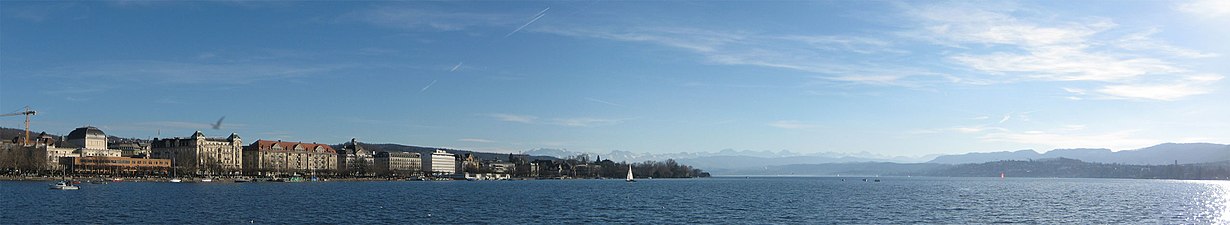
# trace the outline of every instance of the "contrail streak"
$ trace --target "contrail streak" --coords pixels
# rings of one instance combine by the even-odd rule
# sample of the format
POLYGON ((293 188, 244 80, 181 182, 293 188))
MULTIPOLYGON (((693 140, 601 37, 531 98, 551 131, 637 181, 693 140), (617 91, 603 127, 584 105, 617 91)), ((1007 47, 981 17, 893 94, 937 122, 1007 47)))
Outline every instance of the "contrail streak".
POLYGON ((427 90, 433 85, 437 82, 437 80, 433 80, 433 81, 421 89, 419 93, 421 93, 427 90))
POLYGON ((548 7, 538 13, 533 19, 519 27, 513 31, 507 34, 505 37, 508 37, 518 32, 531 24, 535 22, 542 17, 545 16, 545 12, 551 8, 548 7))
POLYGON ((463 62, 460 62, 457 64, 449 70, 449 72, 453 72, 457 70, 462 66, 463 62))
POLYGON ((584 98, 587 100, 600 103, 607 104, 609 105, 623 107, 623 105, 610 102, 598 99, 592 98, 584 98))

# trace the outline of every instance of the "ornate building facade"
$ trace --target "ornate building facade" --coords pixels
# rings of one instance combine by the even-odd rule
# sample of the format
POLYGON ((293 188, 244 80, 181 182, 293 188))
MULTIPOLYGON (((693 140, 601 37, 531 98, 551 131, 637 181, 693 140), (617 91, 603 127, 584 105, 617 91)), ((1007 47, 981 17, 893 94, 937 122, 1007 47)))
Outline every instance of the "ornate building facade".
POLYGON ((208 138, 202 132, 198 131, 188 138, 154 139, 151 143, 151 158, 172 160, 172 170, 204 175, 227 174, 238 174, 242 169, 242 152, 243 146, 241 138, 235 132, 226 138, 208 138))
POLYGON ((66 136, 67 145, 62 147, 75 147, 78 154, 82 157, 98 156, 103 157, 119 157, 122 155, 122 151, 113 149, 108 149, 107 142, 107 138, 106 134, 96 127, 88 126, 75 129, 66 136))
POLYGON ((337 171, 338 154, 331 146, 324 144, 259 140, 243 148, 243 170, 245 175, 263 176, 289 175, 293 174, 308 175, 325 174, 337 171))
POLYGON ((374 157, 373 152, 365 149, 354 139, 344 145, 342 149, 337 152, 337 159, 338 161, 337 166, 339 174, 354 176, 371 176, 376 174, 373 167, 374 163, 374 157))

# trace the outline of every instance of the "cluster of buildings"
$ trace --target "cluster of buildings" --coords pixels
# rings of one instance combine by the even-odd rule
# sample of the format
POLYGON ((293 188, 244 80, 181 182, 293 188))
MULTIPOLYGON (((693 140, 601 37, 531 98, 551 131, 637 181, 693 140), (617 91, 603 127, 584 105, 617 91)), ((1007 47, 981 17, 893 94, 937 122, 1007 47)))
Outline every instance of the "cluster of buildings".
POLYGON ((61 171, 78 174, 203 176, 312 176, 329 175, 362 177, 367 176, 388 176, 403 177, 418 176, 451 177, 458 176, 459 172, 470 171, 480 167, 486 171, 500 173, 505 175, 488 174, 483 176, 506 178, 516 164, 500 162, 479 162, 472 154, 456 155, 439 149, 429 153, 374 151, 367 150, 354 139, 337 149, 327 144, 270 140, 257 140, 245 145, 241 137, 234 133, 222 138, 210 137, 199 131, 187 137, 147 140, 108 140, 107 135, 96 127, 86 126, 71 131, 68 135, 58 139, 45 133, 35 136, 34 143, 19 146, 17 139, 0 150, 0 168, 23 168, 28 171, 61 171))

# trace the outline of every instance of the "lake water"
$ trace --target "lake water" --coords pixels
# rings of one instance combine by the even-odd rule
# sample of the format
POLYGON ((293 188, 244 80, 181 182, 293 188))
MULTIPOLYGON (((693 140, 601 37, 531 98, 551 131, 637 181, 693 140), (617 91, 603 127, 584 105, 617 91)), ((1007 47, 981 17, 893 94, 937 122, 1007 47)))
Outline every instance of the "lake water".
POLYGON ((254 183, 142 183, 82 184, 82 190, 68 191, 47 190, 48 182, 0 181, 0 224, 67 223, 181 224, 186 223, 223 224, 249 223, 266 224, 340 223, 344 224, 401 223, 487 223, 510 224, 545 223, 587 224, 600 223, 722 223, 789 224, 842 223, 1009 223, 1088 224, 1122 223, 1137 224, 1195 224, 1230 223, 1230 181, 1129 180, 1109 179, 952 178, 911 178, 881 177, 882 182, 864 182, 859 178, 809 177, 801 178, 743 178, 659 179, 628 183, 621 180, 566 180, 510 181, 254 183))

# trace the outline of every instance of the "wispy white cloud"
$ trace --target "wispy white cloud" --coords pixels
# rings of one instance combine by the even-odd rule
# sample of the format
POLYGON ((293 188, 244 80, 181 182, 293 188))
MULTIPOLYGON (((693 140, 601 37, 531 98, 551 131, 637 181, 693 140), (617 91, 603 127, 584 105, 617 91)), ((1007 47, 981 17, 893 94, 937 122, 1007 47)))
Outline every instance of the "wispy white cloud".
POLYGON ((1207 58, 1220 56, 1219 54, 1206 52, 1178 47, 1165 42, 1154 39, 1152 36, 1162 31, 1158 28, 1150 28, 1144 31, 1128 34, 1116 40, 1109 41, 1108 44, 1125 50, 1136 51, 1143 51, 1154 52, 1164 56, 1170 56, 1182 58, 1207 58))
POLYGON ((349 67, 341 64, 329 65, 318 64, 310 65, 271 63, 200 63, 157 61, 117 61, 82 63, 34 72, 35 74, 62 78, 69 78, 77 80, 99 78, 146 83, 197 84, 207 83, 220 84, 245 84, 277 79, 281 79, 327 73, 349 67))
MULTIPOLYGON (((948 57, 953 63, 978 71, 997 75, 1008 82, 1041 81, 1091 82, 1102 87, 1095 90, 1109 99, 1177 100, 1183 97, 1208 93, 1212 90, 1206 87, 1212 81, 1196 79, 1202 75, 1176 61, 1183 58, 1213 57, 1217 55, 1177 47, 1151 38, 1157 29, 1118 36, 1112 31, 1120 26, 1107 18, 1085 18, 1057 20, 1051 15, 1032 17, 1014 15, 1014 7, 991 8, 972 4, 937 4, 916 7, 907 10, 924 28, 910 33, 937 44, 956 47, 963 50, 948 57), (1156 80, 1170 80, 1173 84, 1157 85, 1156 80)), ((1084 90, 1067 88, 1066 91, 1080 95, 1087 94, 1084 90)))
POLYGON ((538 118, 534 116, 525 115, 507 114, 500 114, 486 114, 486 116, 492 117, 502 121, 509 122, 525 123, 527 124, 536 122, 538 118))
POLYGON ((1212 18, 1226 17, 1230 16, 1230 1, 1218 0, 1194 0, 1192 1, 1187 1, 1177 4, 1175 8, 1179 11, 1203 17, 1212 18))
POLYGON ((886 65, 890 62, 854 60, 841 54, 904 54, 908 52, 896 48, 891 42, 867 36, 813 35, 772 35, 732 30, 713 30, 684 27, 641 27, 627 28, 605 27, 546 27, 533 30, 567 36, 604 39, 622 41, 648 43, 687 50, 702 56, 706 62, 727 65, 745 65, 801 71, 818 74, 815 78, 822 80, 880 85, 910 86, 913 81, 906 78, 918 76, 942 77, 941 74, 910 66, 898 64, 886 65))
POLYGON ((474 27, 493 26, 508 26, 516 23, 517 17, 505 14, 476 13, 464 12, 455 12, 443 10, 431 10, 408 5, 400 6, 386 6, 355 11, 340 16, 336 21, 343 22, 362 22, 380 26, 403 29, 427 31, 453 31, 462 30, 474 27))
POLYGON ((464 138, 460 139, 457 139, 457 141, 466 142, 487 143, 494 143, 495 141, 490 140, 486 139, 474 138, 464 138))
POLYGON ((557 118, 541 119, 537 116, 495 113, 497 114, 485 114, 485 116, 491 117, 502 121, 529 124, 541 124, 574 127, 592 127, 612 125, 623 123, 629 119, 619 119, 597 118, 588 117, 566 118, 557 118))
POLYGON ((1163 141, 1146 138, 1141 138, 1135 135, 1136 131, 1132 130, 1111 132, 1107 133, 1080 133, 1069 130, 1059 129, 1061 130, 1045 131, 1001 132, 990 133, 980 137, 981 140, 992 142, 1006 142, 1042 146, 1050 148, 1085 148, 1089 147, 1098 148, 1125 149, 1135 149, 1157 144, 1163 141))
POLYGON ((201 129, 207 129, 212 127, 209 124, 205 123, 184 122, 178 121, 159 121, 157 122, 150 122, 140 123, 138 124, 159 127, 180 128, 201 129))
POLYGON ((785 129, 802 129, 813 128, 817 126, 810 123, 800 121, 792 120, 781 120, 777 121, 774 121, 767 124, 769 126, 785 129))
POLYGON ((623 105, 607 101, 599 99, 593 98, 586 98, 584 99, 588 101, 600 103, 613 106, 622 107, 623 107, 623 105))
MULTIPOLYGON (((144 127, 148 129, 167 128, 197 129, 198 130, 208 130, 212 128, 212 124, 203 122, 195 122, 173 121, 152 121, 150 122, 141 122, 135 123, 136 127, 144 127)), ((227 122, 226 126, 231 128, 240 127, 244 127, 248 126, 244 124, 228 123, 227 122)))
POLYGON ((573 127, 588 127, 601 126, 620 124, 625 120, 619 119, 590 118, 560 118, 556 119, 551 119, 550 124, 573 127))
POLYGON ((1141 99, 1170 101, 1177 100, 1189 96, 1202 94, 1210 92, 1207 88, 1195 86, 1191 84, 1179 83, 1181 84, 1163 84, 1161 85, 1147 84, 1108 85, 1096 90, 1100 93, 1106 94, 1110 96, 1131 99, 1141 99))

